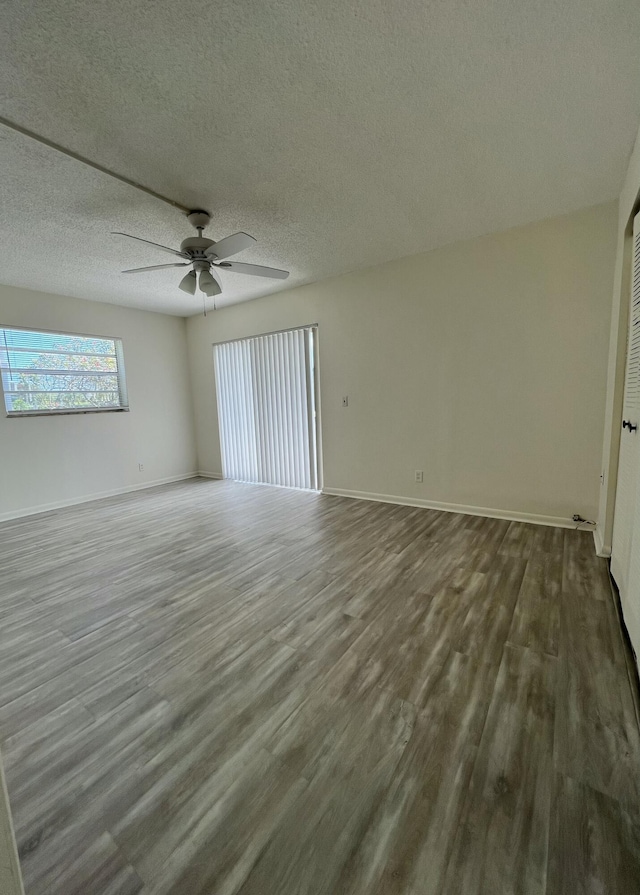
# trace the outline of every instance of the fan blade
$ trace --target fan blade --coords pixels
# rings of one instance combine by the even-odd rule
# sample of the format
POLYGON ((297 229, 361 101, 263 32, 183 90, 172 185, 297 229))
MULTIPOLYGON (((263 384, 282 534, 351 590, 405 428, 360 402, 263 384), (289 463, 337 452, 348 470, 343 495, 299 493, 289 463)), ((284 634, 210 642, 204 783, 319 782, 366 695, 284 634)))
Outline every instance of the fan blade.
POLYGON ((188 255, 179 251, 145 239, 118 231, 112 231, 112 235, 119 235, 142 242, 154 246, 179 257, 188 258, 188 255))
POLYGON ((123 273, 131 273, 170 268, 189 266, 189 262, 178 262, 180 263, 167 264, 144 267, 133 269, 128 269, 121 272, 123 273))
POLYGON ((250 275, 266 277, 278 279, 286 279, 289 275, 288 271, 257 265, 238 262, 223 262, 213 266, 233 272, 250 275))
POLYGON ((239 232, 222 239, 215 243, 205 251, 205 255, 209 258, 216 260, 221 260, 237 253, 255 244, 257 240, 248 234, 243 232, 239 232))

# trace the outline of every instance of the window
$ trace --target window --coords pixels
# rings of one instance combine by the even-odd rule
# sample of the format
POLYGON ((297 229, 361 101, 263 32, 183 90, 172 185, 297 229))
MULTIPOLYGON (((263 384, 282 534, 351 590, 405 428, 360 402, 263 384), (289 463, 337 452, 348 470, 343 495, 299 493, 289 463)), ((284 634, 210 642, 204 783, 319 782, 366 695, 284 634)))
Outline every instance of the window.
POLYGON ((7 415, 12 416, 128 410, 121 340, 117 339, 83 335, 0 327, 0 371, 7 415))

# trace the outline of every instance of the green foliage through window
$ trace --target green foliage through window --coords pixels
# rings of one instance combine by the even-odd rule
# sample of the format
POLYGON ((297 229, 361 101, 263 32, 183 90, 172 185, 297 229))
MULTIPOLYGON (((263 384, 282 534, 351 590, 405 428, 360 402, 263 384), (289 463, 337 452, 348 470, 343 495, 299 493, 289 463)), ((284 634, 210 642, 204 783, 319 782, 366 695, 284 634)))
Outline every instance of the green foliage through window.
POLYGON ((127 409, 127 404, 122 355, 121 340, 98 337, 5 328, 0 328, 0 369, 6 410, 9 415, 79 411, 127 409))

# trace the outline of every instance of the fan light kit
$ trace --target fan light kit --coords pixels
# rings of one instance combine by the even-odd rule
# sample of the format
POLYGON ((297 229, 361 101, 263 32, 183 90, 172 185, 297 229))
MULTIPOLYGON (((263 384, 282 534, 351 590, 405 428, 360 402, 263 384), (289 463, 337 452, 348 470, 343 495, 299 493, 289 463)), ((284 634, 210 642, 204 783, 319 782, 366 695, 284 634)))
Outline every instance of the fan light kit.
POLYGON ((210 221, 210 215, 203 211, 192 211, 186 217, 199 234, 183 240, 178 250, 138 237, 119 232, 113 234, 136 240, 160 249, 184 260, 179 262, 125 270, 126 274, 169 268, 191 266, 192 270, 187 273, 179 284, 179 289, 194 296, 197 287, 208 297, 213 297, 222 293, 222 287, 217 274, 219 270, 235 273, 279 279, 286 279, 289 275, 288 271, 252 264, 226 261, 226 259, 256 244, 256 240, 247 233, 239 232, 217 241, 206 238, 202 234, 210 221))
POLYGON ((285 279, 290 275, 287 271, 246 263, 231 262, 223 260, 255 244, 256 240, 247 233, 238 232, 217 242, 203 237, 202 232, 210 222, 210 216, 207 212, 199 210, 192 211, 177 201, 161 194, 145 185, 124 176, 70 150, 0 115, 0 125, 8 128, 94 169, 171 206, 185 213, 199 235, 184 240, 178 250, 145 239, 120 232, 112 233, 151 245, 184 260, 176 263, 150 266, 122 271, 127 274, 176 267, 192 266, 192 270, 179 282, 179 289, 194 296, 197 284, 205 296, 212 297, 221 293, 223 287, 211 268, 223 269, 231 272, 277 279, 285 279))
POLYGON ((185 292, 195 296, 197 285, 197 278, 196 271, 194 270, 186 274, 179 284, 179 288, 185 292))

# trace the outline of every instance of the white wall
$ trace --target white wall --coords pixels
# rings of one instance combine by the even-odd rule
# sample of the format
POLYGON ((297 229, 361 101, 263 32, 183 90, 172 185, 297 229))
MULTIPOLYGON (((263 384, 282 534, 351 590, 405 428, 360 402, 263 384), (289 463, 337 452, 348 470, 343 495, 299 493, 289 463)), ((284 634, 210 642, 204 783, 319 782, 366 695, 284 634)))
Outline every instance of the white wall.
POLYGON ((325 489, 491 509, 507 515, 530 514, 547 520, 566 520, 574 511, 595 519, 598 504, 610 315, 610 288, 615 256, 616 206, 612 203, 567 216, 458 244, 228 308, 187 321, 200 470, 221 473, 211 345, 216 341, 318 322, 319 336, 325 489), (424 469, 424 484, 413 482, 415 469, 424 469), (341 396, 349 394, 349 408, 341 407, 341 396))
POLYGON ((0 519, 33 511, 188 475, 197 468, 184 319, 0 285, 0 324, 121 337, 131 412, 50 416, 8 419, 0 407, 0 519), (139 472, 138 463, 143 463, 145 471, 139 472))

